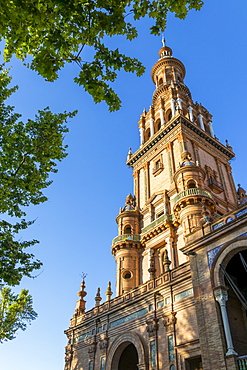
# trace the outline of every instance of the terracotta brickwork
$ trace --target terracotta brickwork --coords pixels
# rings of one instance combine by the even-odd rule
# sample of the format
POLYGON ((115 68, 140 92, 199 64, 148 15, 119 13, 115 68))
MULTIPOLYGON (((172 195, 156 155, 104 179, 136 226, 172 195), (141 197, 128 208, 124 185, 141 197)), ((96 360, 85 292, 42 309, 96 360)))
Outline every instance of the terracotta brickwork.
POLYGON ((127 164, 133 168, 134 194, 127 196, 126 203, 117 216, 118 234, 112 241, 112 253, 116 261, 116 297, 112 299, 111 284, 107 287, 106 302, 102 303, 99 289, 95 299, 95 307, 88 312, 85 308, 85 282, 83 282, 70 327, 66 332, 68 339, 65 361, 65 370, 191 370, 230 370, 247 369, 247 282, 244 265, 247 260, 247 198, 245 190, 240 187, 236 191, 229 161, 235 155, 228 143, 221 144, 213 132, 212 115, 202 105, 192 100, 191 92, 184 82, 185 68, 182 62, 172 56, 172 50, 164 45, 159 52, 159 58, 151 71, 155 89, 149 111, 144 110, 138 123, 140 132, 140 148, 134 153, 128 152, 127 164))

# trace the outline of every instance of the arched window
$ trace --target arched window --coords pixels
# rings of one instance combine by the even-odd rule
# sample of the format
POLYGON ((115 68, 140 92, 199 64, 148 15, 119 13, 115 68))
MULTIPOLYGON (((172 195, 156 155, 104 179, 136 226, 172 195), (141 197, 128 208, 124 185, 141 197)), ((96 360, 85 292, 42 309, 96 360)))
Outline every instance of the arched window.
POLYGON ((168 109, 166 113, 166 122, 170 121, 172 117, 172 113, 171 109, 168 109))
POLYGON ((195 181, 191 180, 187 183, 187 187, 188 189, 195 188, 197 187, 195 181))
POLYGON ((159 119, 157 119, 154 126, 155 132, 155 133, 159 131, 161 127, 161 120, 159 119))
POLYGON ((130 279, 132 276, 131 272, 129 271, 125 271, 123 275, 124 279, 130 279))
POLYGON ((147 130, 146 128, 145 135, 145 142, 149 140, 150 136, 150 128, 148 128, 147 130))
POLYGON ((160 78, 158 83, 158 87, 159 86, 163 84, 163 80, 164 79, 160 78))
POLYGON ((132 234, 132 230, 130 225, 126 225, 124 229, 124 234, 132 234))

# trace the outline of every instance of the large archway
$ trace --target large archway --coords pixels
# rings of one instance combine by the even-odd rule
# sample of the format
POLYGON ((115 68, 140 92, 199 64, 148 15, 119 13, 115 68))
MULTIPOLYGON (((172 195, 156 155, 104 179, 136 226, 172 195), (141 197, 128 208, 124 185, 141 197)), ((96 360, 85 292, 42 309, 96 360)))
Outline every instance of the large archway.
POLYGON ((247 355, 247 319, 246 310, 243 306, 238 296, 238 290, 243 296, 247 301, 247 273, 241 260, 241 256, 247 262, 247 250, 243 250, 239 253, 236 253, 231 259, 228 263, 225 270, 230 278, 229 282, 225 276, 225 284, 228 289, 228 296, 227 309, 234 347, 235 351, 240 355, 247 355), (231 280, 235 284, 232 286, 231 280), (237 288, 235 292, 235 287, 237 288))
POLYGON ((237 238, 222 246, 212 265, 211 275, 212 279, 212 283, 215 291, 225 291, 227 298, 226 302, 227 318, 229 325, 234 350, 239 356, 247 354, 247 319, 246 310, 241 302, 241 301, 236 293, 239 290, 247 300, 247 274, 241 260, 240 253, 247 263, 247 239, 245 235, 237 238), (237 288, 236 291, 231 284, 228 280, 224 271, 228 274, 231 280, 237 288))
POLYGON ((126 348, 123 351, 120 357, 118 366, 118 370, 127 370, 125 369, 132 370, 138 370, 138 355, 135 346, 131 343, 132 344, 128 344, 126 348))
POLYGON ((148 349, 146 348, 139 335, 133 332, 126 332, 121 334, 117 337, 115 339, 109 348, 106 364, 106 370, 146 370, 148 367, 148 349), (132 365, 128 365, 128 357, 133 360, 133 367, 129 367, 132 365))

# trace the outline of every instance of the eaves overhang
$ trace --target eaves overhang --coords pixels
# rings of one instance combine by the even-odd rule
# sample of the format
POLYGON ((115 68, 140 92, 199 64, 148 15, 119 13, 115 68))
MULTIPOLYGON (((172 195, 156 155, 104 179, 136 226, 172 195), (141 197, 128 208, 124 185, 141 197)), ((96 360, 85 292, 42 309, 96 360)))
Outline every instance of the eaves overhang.
POLYGON ((218 139, 214 138, 201 129, 192 122, 184 117, 180 116, 170 121, 168 124, 167 124, 141 147, 136 151, 126 163, 129 166, 133 167, 136 162, 140 159, 149 151, 173 129, 180 124, 185 126, 192 131, 199 137, 202 138, 209 144, 227 156, 230 161, 235 155, 230 149, 219 142, 218 139))

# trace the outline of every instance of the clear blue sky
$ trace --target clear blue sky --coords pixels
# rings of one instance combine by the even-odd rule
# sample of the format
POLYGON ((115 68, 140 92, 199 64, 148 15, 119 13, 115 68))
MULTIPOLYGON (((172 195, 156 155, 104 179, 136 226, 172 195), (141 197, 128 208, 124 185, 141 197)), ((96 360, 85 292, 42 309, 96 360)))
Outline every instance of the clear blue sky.
MULTIPOLYGON (((144 76, 140 78, 121 72, 115 87, 123 101, 122 109, 115 113, 109 113, 105 104, 94 105, 90 96, 72 82, 78 71, 76 65, 69 66, 60 73, 60 79, 54 83, 45 82, 33 72, 26 69, 17 61, 13 62, 12 75, 14 84, 19 84, 19 90, 11 99, 10 103, 16 106, 16 111, 22 113, 24 118, 33 117, 37 110, 49 106, 55 112, 79 110, 78 116, 69 123, 70 131, 66 137, 69 155, 58 167, 59 171, 54 177, 54 184, 45 192, 50 199, 47 203, 30 209, 29 218, 38 220, 26 233, 25 238, 40 240, 40 244, 33 248, 33 252, 43 261, 43 272, 34 280, 24 279, 21 287, 28 288, 33 296, 35 309, 40 315, 25 332, 20 332, 15 340, 2 344, 0 348, 1 370, 62 370, 64 365, 64 349, 66 338, 63 332, 69 325, 69 321, 74 311, 81 279, 79 275, 82 271, 88 273, 86 281, 87 289, 87 309, 92 308, 97 287, 101 287, 103 298, 109 280, 115 285, 115 263, 110 251, 111 241, 117 234, 115 219, 120 206, 124 205, 126 195, 132 191, 132 172, 125 164, 128 148, 138 149, 139 137, 137 122, 144 107, 149 108, 154 87, 150 77, 151 68, 158 58, 157 53, 162 44, 159 37, 150 36, 148 30, 149 21, 140 21, 140 37, 130 43, 121 38, 111 40, 111 45, 132 56, 139 58, 147 68, 144 76)), ((182 21, 170 16, 166 35, 167 45, 173 49, 173 54, 184 63, 187 71, 185 82, 190 89, 194 100, 202 103, 212 113, 215 133, 223 143, 228 139, 236 154, 236 160, 232 162, 234 176, 236 182, 247 188, 246 162, 247 132, 246 118, 247 84, 246 62, 247 58, 247 0, 234 1, 206 0, 201 12, 191 12, 186 20, 182 21)), ((85 49, 84 60, 88 57, 85 49)))

